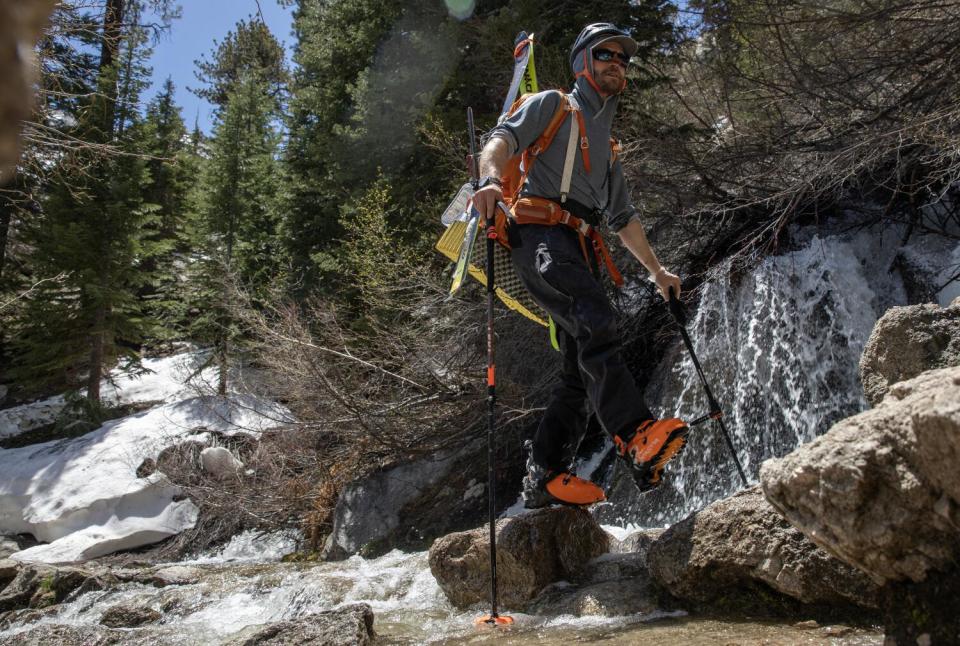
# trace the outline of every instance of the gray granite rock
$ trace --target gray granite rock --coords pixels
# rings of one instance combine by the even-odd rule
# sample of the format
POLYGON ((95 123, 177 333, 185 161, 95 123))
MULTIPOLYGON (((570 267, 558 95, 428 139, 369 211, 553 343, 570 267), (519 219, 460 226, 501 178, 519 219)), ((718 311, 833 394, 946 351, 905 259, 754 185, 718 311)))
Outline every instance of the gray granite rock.
POLYGON ((934 303, 890 308, 876 323, 862 355, 860 365, 860 375, 867 401, 875 407, 883 398, 892 384, 913 378, 928 370, 956 366, 960 366, 960 306, 953 304, 947 308, 942 308, 934 303))
POLYGON ((840 558, 870 574, 879 583, 907 579, 920 583, 931 570, 945 570, 960 558, 960 388, 960 367, 930 371, 906 382, 895 384, 878 407, 841 421, 822 436, 782 458, 764 462, 760 475, 764 492, 772 504, 811 539, 840 558))
POLYGON ((794 527, 765 500, 759 487, 755 486, 711 505, 668 529, 650 548, 647 561, 651 574, 662 587, 678 598, 692 602, 696 605, 730 612, 770 610, 774 614, 788 614, 808 608, 812 609, 860 612, 877 608, 877 586, 863 573, 830 555, 794 527))
MULTIPOLYGON (((499 521, 497 525, 497 568, 499 598, 504 608, 521 608, 537 596, 544 587, 561 580, 572 580, 593 559, 608 551, 610 539, 586 510, 562 507, 544 509, 499 521)), ((429 552, 429 563, 432 574, 451 603, 461 608, 489 600, 490 545, 488 527, 482 527, 471 531, 450 534, 435 541, 429 552)))

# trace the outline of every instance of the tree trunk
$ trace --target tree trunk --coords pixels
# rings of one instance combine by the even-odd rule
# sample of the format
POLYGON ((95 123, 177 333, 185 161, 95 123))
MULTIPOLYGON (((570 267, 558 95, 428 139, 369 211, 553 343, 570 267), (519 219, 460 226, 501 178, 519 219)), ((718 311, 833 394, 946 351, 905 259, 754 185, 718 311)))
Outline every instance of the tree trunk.
MULTIPOLYGON (((124 15, 125 0, 108 0, 104 11, 100 58, 98 69, 99 100, 103 101, 103 108, 100 125, 102 140, 108 143, 113 141, 117 94, 117 80, 113 69, 117 56, 123 32, 122 28, 124 15)), ((90 340, 89 373, 87 385, 87 397, 89 401, 100 403, 100 384, 105 356, 106 326, 109 303, 104 301, 105 291, 93 299, 93 323, 90 340)), ((99 177, 106 173, 105 165, 101 160, 99 177)), ((105 262, 106 254, 101 254, 100 263, 105 262)))
POLYGON ((98 303, 95 314, 91 342, 91 347, 89 373, 87 387, 87 399, 92 402, 100 403, 100 386, 104 356, 104 343, 106 315, 106 305, 98 303))
MULTIPOLYGON (((125 0, 108 0, 104 13, 99 69, 100 81, 108 74, 112 75, 111 68, 116 60, 122 35, 122 29, 124 14, 125 0)), ((117 97, 116 78, 113 78, 112 87, 108 90, 101 85, 100 90, 105 93, 102 97, 104 104, 101 126, 104 141, 108 142, 112 140, 117 97)))

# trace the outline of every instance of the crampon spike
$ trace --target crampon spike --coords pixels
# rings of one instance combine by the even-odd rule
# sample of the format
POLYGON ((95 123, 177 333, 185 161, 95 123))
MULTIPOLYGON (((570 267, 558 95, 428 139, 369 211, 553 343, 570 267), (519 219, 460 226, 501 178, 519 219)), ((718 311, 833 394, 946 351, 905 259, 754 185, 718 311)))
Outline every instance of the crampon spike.
POLYGON ((474 620, 474 624, 479 627, 488 626, 493 627, 510 625, 514 623, 513 617, 502 615, 484 615, 486 616, 479 617, 474 620))

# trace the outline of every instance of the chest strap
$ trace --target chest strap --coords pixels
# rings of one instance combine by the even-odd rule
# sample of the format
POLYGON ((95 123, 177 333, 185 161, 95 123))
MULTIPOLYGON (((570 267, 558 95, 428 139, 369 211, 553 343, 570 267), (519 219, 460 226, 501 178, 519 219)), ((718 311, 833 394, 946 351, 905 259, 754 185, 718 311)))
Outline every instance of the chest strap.
POLYGON ((511 208, 512 218, 518 224, 536 224, 550 226, 561 224, 569 227, 577 231, 585 260, 589 268, 591 264, 587 251, 586 241, 590 240, 597 257, 602 259, 613 282, 620 288, 623 284, 623 278, 615 266, 608 250, 599 232, 587 222, 575 216, 555 202, 540 197, 525 197, 517 199, 511 208))

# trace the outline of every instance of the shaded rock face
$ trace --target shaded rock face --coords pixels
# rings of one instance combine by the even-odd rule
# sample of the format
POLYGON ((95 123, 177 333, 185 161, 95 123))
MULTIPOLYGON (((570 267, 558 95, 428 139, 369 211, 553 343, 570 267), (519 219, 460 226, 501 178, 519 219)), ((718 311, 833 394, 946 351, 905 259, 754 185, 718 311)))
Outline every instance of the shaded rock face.
POLYGON ((769 501, 808 536, 834 554, 871 575, 879 583, 906 579, 920 583, 930 571, 950 568, 960 553, 960 367, 929 371, 916 378, 894 385, 878 407, 842 421, 826 434, 781 459, 767 461, 761 468, 761 483, 769 501))
POLYGON ((674 596, 700 607, 727 612, 754 612, 777 615, 813 614, 826 616, 865 615, 877 607, 877 588, 867 576, 826 553, 793 527, 764 499, 759 487, 753 487, 710 506, 671 527, 649 548, 648 563, 651 575, 674 596))
POLYGON ((280 645, 289 646, 366 646, 374 643, 376 638, 374 630, 374 615, 372 610, 367 604, 356 604, 336 610, 318 613, 293 621, 280 622, 267 626, 248 638, 229 643, 234 646, 280 645))
POLYGON ((129 628, 155 622, 161 619, 161 613, 149 607, 134 605, 122 604, 110 607, 103 615, 99 624, 112 628, 129 628))
MULTIPOLYGON (((427 459, 397 465, 349 483, 340 494, 334 514, 333 527, 324 547, 323 558, 330 560, 341 560, 359 552, 366 557, 379 556, 395 548, 407 550, 424 550, 436 537, 474 527, 483 522, 487 512, 487 443, 481 439, 455 451, 427 459)), ((525 458, 518 448, 509 455, 499 455, 497 491, 518 491, 525 458)), ((520 439, 508 434, 500 440, 501 446, 521 447, 520 439)), ((500 512, 511 502, 504 496, 500 496, 500 512)))
POLYGON ((860 363, 860 375, 867 401, 873 406, 879 404, 892 384, 914 378, 926 370, 960 366, 960 303, 955 301, 949 308, 942 308, 935 304, 928 304, 891 308, 878 320, 866 345, 860 363))
MULTIPOLYGON (((506 608, 521 608, 533 599, 547 585, 562 580, 571 580, 591 560, 607 552, 609 547, 609 537, 585 510, 570 508, 549 508, 497 522, 497 566, 499 602, 506 608)), ((447 598, 457 607, 465 608, 475 603, 489 602, 490 586, 489 531, 486 526, 469 531, 452 534, 436 540, 429 552, 429 563, 431 571, 447 598)))

